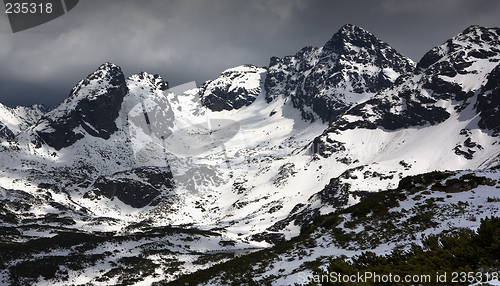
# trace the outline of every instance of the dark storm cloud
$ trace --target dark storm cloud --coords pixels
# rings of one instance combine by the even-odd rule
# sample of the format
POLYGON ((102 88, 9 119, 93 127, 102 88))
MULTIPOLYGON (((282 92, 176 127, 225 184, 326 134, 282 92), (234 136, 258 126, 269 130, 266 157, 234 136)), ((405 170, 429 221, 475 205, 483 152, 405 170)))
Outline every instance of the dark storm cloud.
POLYGON ((45 102, 53 107, 66 98, 74 84, 96 69, 102 62, 111 61, 122 67, 126 76, 142 71, 159 74, 173 86, 195 80, 199 86, 204 81, 215 77, 226 68, 247 63, 263 66, 267 65, 270 57, 293 54, 306 45, 321 46, 344 24, 351 23, 363 27, 407 56, 416 61, 428 50, 450 38, 472 24, 487 26, 499 26, 500 1, 433 0, 423 1, 397 0, 363 1, 317 1, 295 0, 253 1, 178 1, 82 0, 71 12, 49 23, 20 33, 12 34, 5 14, 0 19, 0 102, 11 106, 45 102))

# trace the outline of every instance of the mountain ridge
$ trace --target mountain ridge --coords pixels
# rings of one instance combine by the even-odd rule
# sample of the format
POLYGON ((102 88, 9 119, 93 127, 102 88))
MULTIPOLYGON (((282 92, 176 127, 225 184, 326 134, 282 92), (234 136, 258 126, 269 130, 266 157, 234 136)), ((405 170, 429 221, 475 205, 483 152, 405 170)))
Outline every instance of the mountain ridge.
POLYGON ((345 111, 354 103, 359 103, 370 97, 375 93, 389 86, 399 76, 413 70, 414 64, 410 59, 403 56, 389 46, 364 29, 349 24, 344 26, 321 48, 307 47, 298 52, 295 56, 288 56, 281 59, 275 57, 271 58, 265 85, 266 91, 266 97, 268 101, 276 99, 280 95, 290 97, 295 107, 301 109, 303 118, 309 120, 316 120, 318 115, 323 121, 329 122, 345 111))
POLYGON ((387 129, 392 130, 427 124, 435 124, 448 119, 451 114, 439 105, 441 100, 455 100, 463 103, 459 106, 454 107, 462 111, 469 103, 469 99, 485 85, 489 74, 499 60, 500 51, 497 47, 500 39, 498 29, 490 29, 471 26, 455 37, 432 49, 420 60, 414 73, 405 77, 400 78, 394 87, 351 109, 346 114, 355 117, 339 121, 334 128, 349 129, 359 126, 374 128, 379 125, 387 129), (489 40, 478 46, 478 39, 482 37, 489 40), (473 64, 482 65, 483 69, 479 70, 472 68, 473 64), (375 114, 366 114, 363 110, 375 111, 375 114))

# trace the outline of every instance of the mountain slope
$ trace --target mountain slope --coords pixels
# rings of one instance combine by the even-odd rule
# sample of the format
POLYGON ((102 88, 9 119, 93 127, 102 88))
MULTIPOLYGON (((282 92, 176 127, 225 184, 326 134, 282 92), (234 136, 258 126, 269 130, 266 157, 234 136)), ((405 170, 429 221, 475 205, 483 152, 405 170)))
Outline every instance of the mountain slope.
MULTIPOLYGON (((484 275, 478 282, 487 282, 496 280, 486 276, 489 271, 496 271, 498 260, 490 259, 491 249, 486 252, 476 252, 471 249, 479 242, 482 246, 495 248, 496 243, 491 243, 499 236, 491 235, 498 231, 498 219, 499 207, 498 192, 500 175, 498 170, 483 170, 485 171, 435 172, 402 178, 397 188, 380 192, 349 208, 318 217, 310 224, 303 227, 300 235, 284 243, 184 277, 167 285, 220 285, 227 284, 290 285, 315 285, 320 282, 336 282, 334 278, 360 273, 364 276, 368 271, 381 275, 399 275, 402 281, 407 274, 421 276, 429 274, 435 283, 436 272, 461 272, 466 267, 484 275), (461 233, 465 235, 462 244, 452 243, 449 238, 459 238, 461 233), (496 224, 486 232, 486 225, 493 220, 496 224), (485 240, 470 239, 480 234, 485 240), (354 261, 359 268, 349 267, 354 261), (421 253, 431 254, 423 259, 421 253)), ((376 280, 367 278, 362 284, 377 285, 376 280)), ((446 282, 453 284, 452 277, 448 274, 446 282)))
MULTIPOLYGON (((500 149, 492 127, 488 128, 480 128, 480 123, 485 127, 481 102, 495 102, 489 97, 495 89, 496 67, 500 57, 497 46, 500 36, 497 29, 490 29, 473 26, 425 55, 413 73, 400 77, 391 88, 386 89, 364 102, 354 106, 334 121, 322 135, 315 138, 310 149, 322 157, 344 163, 348 166, 342 175, 330 181, 322 191, 309 198, 308 202, 295 209, 285 219, 274 225, 273 230, 282 230, 295 224, 305 225, 320 213, 325 213, 357 202, 371 192, 381 189, 393 188, 403 176, 439 170, 483 169, 497 165, 500 149), (485 56, 477 56, 480 49, 485 56), (428 58, 433 58, 432 64, 428 58)), ((485 113, 485 117, 496 108, 493 104, 485 113)))

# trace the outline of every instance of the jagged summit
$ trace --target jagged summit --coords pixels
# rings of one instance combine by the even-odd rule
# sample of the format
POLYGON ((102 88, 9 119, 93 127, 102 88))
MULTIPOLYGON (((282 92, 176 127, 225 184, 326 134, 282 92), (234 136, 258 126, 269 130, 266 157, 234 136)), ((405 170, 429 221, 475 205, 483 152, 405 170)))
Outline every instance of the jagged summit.
POLYGON ((428 74, 437 72, 442 75, 454 76, 458 73, 463 74, 467 73, 465 69, 470 66, 472 61, 479 59, 485 59, 490 58, 500 53, 500 28, 487 28, 475 25, 469 27, 456 36, 448 40, 443 44, 432 49, 424 55, 417 65, 417 70, 422 71, 426 70, 428 74))
MULTIPOLYGON (((374 129, 380 127, 390 130, 441 123, 449 118, 451 114, 456 112, 461 113, 472 103, 471 108, 475 106, 477 99, 476 94, 482 90, 490 77, 490 73, 500 60, 500 42, 499 29, 474 26, 468 28, 458 35, 448 40, 443 44, 432 49, 421 59, 413 73, 402 77, 389 88, 380 92, 374 97, 351 108, 346 115, 333 124, 333 129, 346 130, 360 127, 374 129)), ((485 120, 480 120, 482 128, 488 126, 494 130, 492 123, 484 124, 485 120)), ((482 116, 491 113, 486 111, 480 114, 482 116)), ((483 94, 479 99, 484 102, 483 94)), ((493 90, 490 86, 487 90, 493 90)))
POLYGON ((104 84, 108 83, 109 85, 116 86, 120 86, 124 82, 125 78, 122 71, 120 67, 113 63, 107 62, 102 64, 99 68, 77 84, 73 90, 72 89, 71 95, 77 94, 80 90, 84 87, 90 86, 91 84, 96 82, 100 84, 104 84))
POLYGON ((254 102, 255 98, 261 91, 259 74, 265 75, 264 86, 267 102, 289 98, 293 106, 301 111, 303 120, 313 121, 320 119, 324 122, 330 122, 353 105, 364 101, 370 98, 380 91, 391 86, 400 75, 407 74, 413 70, 415 65, 410 59, 405 57, 364 29, 347 23, 322 47, 306 47, 299 51, 293 56, 287 56, 283 58, 271 57, 268 70, 250 65, 242 66, 224 71, 219 78, 207 82, 201 87, 200 92, 204 105, 215 111, 239 109, 254 102))
POLYGON ((387 44, 379 39, 371 33, 360 27, 350 24, 346 24, 327 42, 323 48, 323 50, 335 52, 342 59, 357 63, 370 63, 383 68, 393 68, 400 73, 411 72, 414 68, 414 63, 400 54, 387 44), (406 59, 400 63, 394 62, 394 58, 396 55, 398 59, 406 59))
POLYGON ((101 65, 97 70, 90 74, 84 79, 77 83, 71 91, 69 97, 51 112, 58 114, 65 111, 70 111, 74 109, 76 103, 84 99, 91 101, 95 100, 102 95, 107 96, 113 95, 107 91, 124 88, 125 82, 125 77, 120 67, 112 63, 107 62, 101 65))
POLYGON ((368 46, 371 44, 377 44, 378 40, 374 35, 362 28, 351 24, 346 24, 340 28, 324 46, 324 50, 330 50, 338 52, 341 52, 345 45, 345 44, 350 43, 357 46, 368 46))
POLYGON ((146 72, 141 72, 139 73, 131 76, 127 79, 134 81, 146 81, 150 83, 153 86, 163 91, 168 90, 169 86, 168 82, 163 80, 163 79, 160 75, 156 74, 150 74, 146 72))
POLYGON ((265 83, 266 95, 268 102, 283 97, 290 97, 294 106, 301 110, 304 119, 313 121, 319 118, 327 122, 332 121, 353 105, 364 101, 370 98, 380 91, 390 86, 401 75, 411 72, 414 68, 414 64, 409 58, 405 57, 367 31, 354 25, 344 25, 322 48, 306 47, 293 56, 288 56, 281 59, 276 57, 271 58, 268 72, 265 83))
POLYGON ((500 35, 500 28, 496 27, 491 28, 489 27, 485 27, 477 25, 472 25, 456 36, 452 38, 452 41, 461 42, 468 42, 476 44, 480 46, 487 45, 495 45, 498 47, 500 43, 498 39, 500 35))
POLYGON ((118 130, 115 121, 118 116, 124 96, 128 93, 128 88, 123 74, 120 67, 111 63, 105 63, 94 72, 78 83, 72 90, 69 97, 65 100, 57 107, 50 112, 44 115, 35 129, 37 133, 44 142, 58 150, 71 145, 80 139, 85 137, 84 132, 92 136, 107 139, 113 133, 118 130))
POLYGON ((346 24, 337 31, 328 42, 324 45, 324 49, 334 51, 338 53, 342 53, 346 47, 346 45, 352 45, 360 47, 368 47, 380 45, 381 41, 373 35, 373 34, 362 28, 351 24, 346 24))

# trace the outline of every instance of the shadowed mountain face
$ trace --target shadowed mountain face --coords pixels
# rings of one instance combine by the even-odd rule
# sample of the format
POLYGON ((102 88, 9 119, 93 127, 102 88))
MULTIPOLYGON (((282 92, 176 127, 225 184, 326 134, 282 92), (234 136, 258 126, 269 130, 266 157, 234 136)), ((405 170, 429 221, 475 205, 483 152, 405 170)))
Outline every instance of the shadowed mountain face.
POLYGON ((393 82, 400 76, 411 72, 414 67, 413 62, 362 28, 351 25, 344 25, 322 48, 306 47, 293 56, 288 56, 281 59, 276 57, 271 58, 268 74, 265 81, 266 97, 269 102, 280 97, 286 97, 290 99, 295 107, 301 110, 303 118, 309 120, 320 119, 327 122, 333 121, 353 105, 364 101, 380 91, 392 86, 393 82))
POLYGON ((72 90, 70 95, 64 102, 42 118, 37 130, 38 134, 43 141, 57 150, 70 146, 80 139, 84 137, 86 133, 92 136, 108 139, 112 133, 118 130, 115 121, 118 116, 124 96, 127 94, 128 90, 123 73, 119 67, 110 63, 106 63, 86 78, 78 83, 72 90))
POLYGON ((478 97, 477 106, 476 110, 479 114, 481 118, 478 123, 479 127, 483 129, 492 130, 494 136, 500 136, 500 113, 499 109, 500 103, 500 65, 497 65, 489 75, 488 80, 481 93, 478 97))
MULTIPOLYGON (((483 96, 487 94, 486 90, 492 92, 497 71, 493 69, 500 60, 500 33, 498 28, 487 28, 472 26, 460 34, 428 52, 419 62, 415 71, 401 77, 390 87, 370 99, 355 106, 346 112, 344 117, 340 118, 332 124, 332 129, 346 130, 360 127, 374 129, 380 127, 390 130, 394 130, 416 126, 434 125, 447 120, 450 116, 450 111, 445 108, 446 104, 458 112, 463 112, 471 102, 474 107, 476 103, 484 102, 483 96), (482 95, 478 99, 475 94, 482 91, 482 95)), ((480 128, 487 128, 483 119, 480 128)), ((488 112, 484 112, 487 117, 488 112)))

